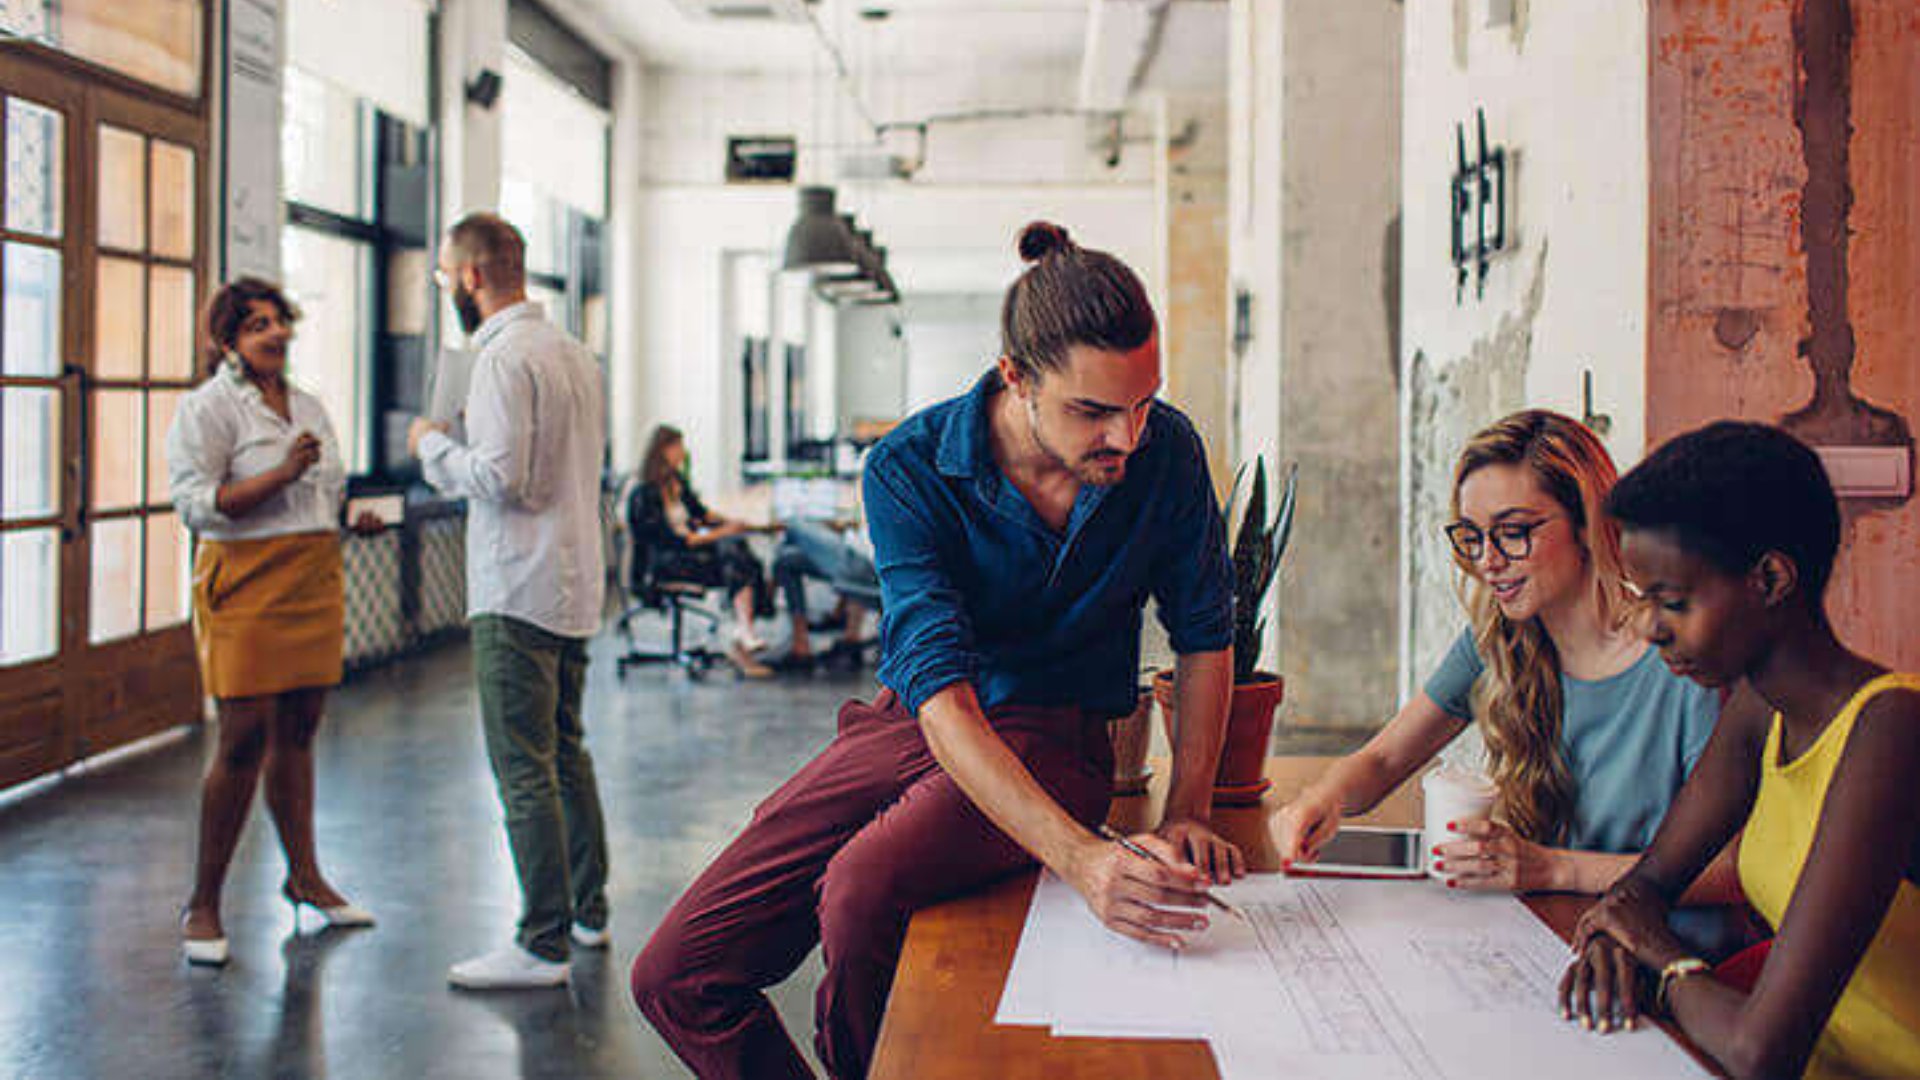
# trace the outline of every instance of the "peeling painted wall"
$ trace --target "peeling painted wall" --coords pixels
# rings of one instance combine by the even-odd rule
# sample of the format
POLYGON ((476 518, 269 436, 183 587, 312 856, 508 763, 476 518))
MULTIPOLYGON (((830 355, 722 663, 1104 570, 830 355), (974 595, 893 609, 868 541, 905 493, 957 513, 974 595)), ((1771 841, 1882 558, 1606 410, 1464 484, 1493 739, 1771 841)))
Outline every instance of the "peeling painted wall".
MULTIPOLYGON (((1920 220, 1912 211, 1920 183, 1920 9, 1908 0, 1757 0, 1742 5, 1662 4, 1654 14, 1651 31, 1652 246, 1647 435, 1650 443, 1727 415, 1781 423, 1814 444, 1903 446, 1912 460, 1912 427, 1920 416, 1920 220)), ((1910 615, 1920 604, 1920 499, 1845 502, 1843 552, 1827 599, 1838 629, 1851 645, 1895 667, 1920 668, 1920 640, 1910 615)))
POLYGON ((1489 20, 1489 0, 1407 4, 1402 168, 1404 217, 1402 252, 1402 495, 1405 500, 1401 688, 1406 695, 1419 687, 1464 623, 1440 526, 1444 523, 1454 461, 1467 436, 1510 410, 1537 405, 1584 418, 1583 378, 1591 372, 1594 413, 1604 417, 1606 445, 1624 469, 1643 447, 1647 297, 1647 4, 1590 0, 1509 4, 1511 19, 1489 20), (1471 280, 1458 300, 1449 249, 1450 179, 1457 165, 1456 124, 1473 134, 1476 109, 1485 111, 1489 142, 1508 150, 1508 248, 1491 266, 1482 298, 1471 280))

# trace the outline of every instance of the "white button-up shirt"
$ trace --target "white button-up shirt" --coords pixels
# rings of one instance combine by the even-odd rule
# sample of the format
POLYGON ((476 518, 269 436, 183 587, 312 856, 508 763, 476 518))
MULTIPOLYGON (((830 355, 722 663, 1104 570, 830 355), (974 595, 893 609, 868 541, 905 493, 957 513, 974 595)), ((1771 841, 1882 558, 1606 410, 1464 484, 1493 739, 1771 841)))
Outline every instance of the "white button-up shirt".
POLYGON ((604 582, 599 490, 606 435, 601 371, 592 354, 547 321, 539 304, 524 302, 493 314, 473 336, 475 355, 464 419, 469 441, 466 446, 437 431, 420 442, 424 476, 438 491, 467 498, 468 615, 495 614, 521 619, 559 636, 590 638, 600 627, 604 582))
POLYGON ((334 431, 320 399, 287 381, 290 420, 269 408, 260 389, 245 376, 238 362, 228 359, 213 376, 182 398, 167 436, 166 451, 172 498, 184 523, 204 540, 229 541, 338 530, 345 489, 345 470, 334 431), (283 463, 294 441, 304 431, 319 439, 321 456, 303 475, 241 517, 231 517, 218 510, 216 498, 219 487, 266 473, 283 463))

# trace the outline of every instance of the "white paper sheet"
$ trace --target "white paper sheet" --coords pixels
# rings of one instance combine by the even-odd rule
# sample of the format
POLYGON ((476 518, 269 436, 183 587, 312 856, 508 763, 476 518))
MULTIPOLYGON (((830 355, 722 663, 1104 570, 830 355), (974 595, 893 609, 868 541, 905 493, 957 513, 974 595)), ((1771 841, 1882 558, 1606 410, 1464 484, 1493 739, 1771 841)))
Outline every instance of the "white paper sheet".
POLYGON ((1055 1035, 1209 1039, 1223 1080, 1439 1080, 1452 1077, 1531 1078, 1550 1066, 1557 1080, 1706 1075, 1686 1054, 1656 1030, 1601 1036, 1560 1020, 1553 991, 1569 957, 1565 945, 1510 896, 1456 894, 1426 883, 1253 876, 1219 892, 1249 916, 1248 924, 1220 915, 1179 954, 1147 947, 1105 930, 1070 887, 1051 875, 1041 876, 996 1018, 999 1023, 1047 1024, 1055 1035))
POLYGON ((442 347, 429 375, 429 385, 426 389, 427 418, 452 425, 452 434, 456 441, 464 441, 464 417, 471 375, 472 355, 464 350, 452 347, 442 347))

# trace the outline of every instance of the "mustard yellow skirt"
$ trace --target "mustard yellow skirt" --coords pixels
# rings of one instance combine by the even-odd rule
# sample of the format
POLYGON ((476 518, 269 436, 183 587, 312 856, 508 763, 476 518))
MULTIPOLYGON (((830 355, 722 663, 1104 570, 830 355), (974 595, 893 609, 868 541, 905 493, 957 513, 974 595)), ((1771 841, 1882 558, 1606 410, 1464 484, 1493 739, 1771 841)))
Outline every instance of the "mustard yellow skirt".
POLYGON ((337 534, 308 533, 251 540, 199 542, 194 569, 194 631, 206 691, 218 699, 270 695, 298 689, 335 686, 342 677, 344 614, 342 555, 337 534))

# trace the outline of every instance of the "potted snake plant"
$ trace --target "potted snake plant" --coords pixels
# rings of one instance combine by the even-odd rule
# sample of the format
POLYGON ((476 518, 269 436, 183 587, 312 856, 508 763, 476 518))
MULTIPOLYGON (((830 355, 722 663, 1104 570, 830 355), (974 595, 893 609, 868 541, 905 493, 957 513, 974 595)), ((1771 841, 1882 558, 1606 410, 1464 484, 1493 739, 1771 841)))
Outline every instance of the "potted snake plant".
MULTIPOLYGON (((1297 466, 1290 464, 1272 520, 1267 517, 1267 478, 1263 460, 1255 459, 1249 496, 1232 546, 1234 651, 1234 688, 1212 799, 1218 805, 1256 805, 1270 784, 1264 774, 1274 717, 1284 695, 1284 679, 1278 674, 1257 670, 1267 623, 1261 611, 1289 542, 1296 504, 1297 466)), ((1164 669, 1154 677, 1154 696, 1161 709, 1170 746, 1177 744, 1178 719, 1174 712, 1173 671, 1164 669)), ((1225 516, 1230 530, 1236 501, 1247 468, 1244 464, 1238 472, 1225 516)))

